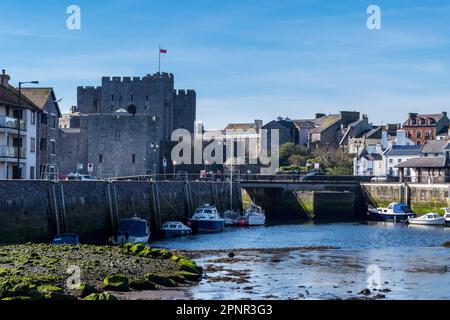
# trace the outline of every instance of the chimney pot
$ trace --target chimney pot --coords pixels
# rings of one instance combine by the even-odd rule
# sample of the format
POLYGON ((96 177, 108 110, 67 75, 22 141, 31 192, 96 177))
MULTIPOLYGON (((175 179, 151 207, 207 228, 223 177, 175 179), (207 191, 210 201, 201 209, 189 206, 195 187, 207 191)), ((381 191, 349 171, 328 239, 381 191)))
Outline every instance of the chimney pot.
POLYGON ((0 81, 1 85, 6 87, 7 86, 9 85, 10 76, 6 74, 6 70, 4 69, 2 69, 2 74, 0 76, 0 81))

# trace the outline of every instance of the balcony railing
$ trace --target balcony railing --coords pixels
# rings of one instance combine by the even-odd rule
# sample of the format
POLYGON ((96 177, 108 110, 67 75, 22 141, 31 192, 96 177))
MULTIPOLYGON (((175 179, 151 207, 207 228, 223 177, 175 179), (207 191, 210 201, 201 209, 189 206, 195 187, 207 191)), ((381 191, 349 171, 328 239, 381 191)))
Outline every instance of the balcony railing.
MULTIPOLYGON (((17 131, 19 124, 19 120, 15 118, 8 117, 3 115, 0 115, 0 128, 7 128, 16 129, 17 131)), ((20 129, 22 130, 26 130, 26 125, 25 121, 21 120, 20 121, 20 129)))
POLYGON ((24 159, 25 157, 25 150, 24 148, 20 148, 7 146, 0 146, 0 158, 10 158, 17 159, 18 156, 18 152, 20 152, 20 158, 24 159))

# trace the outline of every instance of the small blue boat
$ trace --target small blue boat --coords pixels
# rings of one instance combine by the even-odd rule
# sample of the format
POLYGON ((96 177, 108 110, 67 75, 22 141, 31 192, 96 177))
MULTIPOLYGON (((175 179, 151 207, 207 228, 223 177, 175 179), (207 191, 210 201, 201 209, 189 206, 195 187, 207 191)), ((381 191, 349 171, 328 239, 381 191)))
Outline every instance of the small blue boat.
POLYGON ((218 212, 216 207, 206 204, 201 207, 197 209, 192 218, 190 219, 189 224, 192 229, 193 233, 216 233, 224 231, 225 225, 225 220, 221 218, 218 212))
POLYGON ((407 223, 409 218, 415 218, 416 215, 407 204, 393 202, 386 208, 369 209, 367 216, 367 220, 372 221, 382 221, 398 223, 407 223))

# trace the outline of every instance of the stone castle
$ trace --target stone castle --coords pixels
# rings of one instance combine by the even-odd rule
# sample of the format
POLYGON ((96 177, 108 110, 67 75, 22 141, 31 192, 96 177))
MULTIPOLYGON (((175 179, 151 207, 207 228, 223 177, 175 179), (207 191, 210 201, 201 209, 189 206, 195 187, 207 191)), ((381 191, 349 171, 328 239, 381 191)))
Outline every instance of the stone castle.
POLYGON ((88 172, 98 177, 127 176, 158 173, 162 170, 163 157, 170 161, 170 136, 174 129, 186 129, 193 134, 196 115, 196 93, 192 90, 175 90, 173 74, 162 73, 158 73, 141 77, 103 77, 101 87, 77 87, 77 106, 71 108, 70 114, 64 116, 61 121, 59 170, 61 175, 66 175, 72 172, 88 172))

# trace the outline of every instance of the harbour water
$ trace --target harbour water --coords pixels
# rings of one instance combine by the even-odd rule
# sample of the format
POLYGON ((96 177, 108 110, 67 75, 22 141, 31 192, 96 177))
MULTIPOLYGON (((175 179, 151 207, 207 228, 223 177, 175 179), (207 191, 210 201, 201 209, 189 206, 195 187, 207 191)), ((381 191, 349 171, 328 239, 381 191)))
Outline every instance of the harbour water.
POLYGON ((422 227, 414 227, 401 224, 376 223, 372 224, 350 223, 334 223, 330 224, 307 224, 285 225, 251 228, 229 228, 223 233, 164 240, 152 243, 153 246, 190 251, 195 250, 212 250, 200 253, 195 257, 198 263, 205 267, 207 276, 198 286, 191 288, 190 296, 195 299, 346 299, 359 298, 396 299, 450 299, 450 249, 442 247, 443 243, 450 240, 450 228, 422 227), (370 294, 363 295, 359 293, 366 288, 371 288, 370 294), (306 247, 334 247, 327 249, 306 247), (228 257, 231 250, 234 254, 232 258, 228 257))

